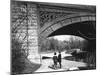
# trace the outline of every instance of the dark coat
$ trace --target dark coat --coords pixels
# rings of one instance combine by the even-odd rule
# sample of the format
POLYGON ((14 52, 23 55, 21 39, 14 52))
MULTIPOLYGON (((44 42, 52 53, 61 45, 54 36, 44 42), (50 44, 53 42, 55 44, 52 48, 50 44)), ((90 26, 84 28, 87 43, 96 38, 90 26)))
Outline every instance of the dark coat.
POLYGON ((61 62, 61 54, 59 54, 58 57, 58 62, 61 62))
POLYGON ((56 65, 57 62, 57 56, 53 56, 53 60, 56 65))

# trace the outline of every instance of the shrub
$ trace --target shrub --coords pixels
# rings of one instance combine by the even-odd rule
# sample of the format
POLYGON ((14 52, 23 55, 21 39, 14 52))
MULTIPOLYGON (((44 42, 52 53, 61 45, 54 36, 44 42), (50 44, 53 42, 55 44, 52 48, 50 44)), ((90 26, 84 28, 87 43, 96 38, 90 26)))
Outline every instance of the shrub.
POLYGON ((13 73, 20 73, 24 70, 25 62, 25 56, 26 58, 25 50, 22 49, 22 43, 16 40, 12 40, 11 51, 12 51, 12 55, 11 59, 12 57, 11 61, 12 67, 11 65, 12 69, 11 67, 13 73))

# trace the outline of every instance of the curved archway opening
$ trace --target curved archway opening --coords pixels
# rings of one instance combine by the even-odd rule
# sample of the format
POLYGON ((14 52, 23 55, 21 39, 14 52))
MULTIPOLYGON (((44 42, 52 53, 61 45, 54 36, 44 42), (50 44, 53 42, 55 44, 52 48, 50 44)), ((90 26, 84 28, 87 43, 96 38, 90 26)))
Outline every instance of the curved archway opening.
POLYGON ((80 48, 82 49, 83 46, 83 43, 85 43, 85 45, 88 45, 86 44, 89 41, 81 37, 78 36, 74 36, 74 35, 55 35, 55 36, 51 36, 51 37, 46 38, 42 43, 42 45, 44 45, 45 47, 42 47, 43 49, 42 49, 43 52, 50 52, 51 51, 51 52, 60 51, 61 48, 61 51, 67 50, 66 49, 69 50, 69 49, 80 48), (66 46, 69 46, 65 48, 65 44, 66 46), (45 51, 45 50, 47 50, 47 51, 45 51), (46 49, 43 48, 46 48, 46 49), (62 46, 62 47, 61 46, 62 46), (44 50, 44 51, 43 50, 44 50))
POLYGON ((95 52, 96 48, 96 22, 94 21, 85 21, 87 22, 82 22, 68 25, 61 28, 55 31, 48 36, 49 37, 57 35, 73 35, 81 37, 89 41, 88 50, 89 52, 95 52), (95 51, 93 51, 93 50, 94 50, 95 51))
POLYGON ((51 35, 48 35, 47 39, 44 40, 42 44, 43 47, 40 49, 44 52, 48 53, 59 52, 59 51, 67 53, 72 55, 73 57, 73 53, 74 54, 74 57, 67 58, 69 57, 67 56, 68 57, 63 57, 67 60, 73 60, 77 61, 77 60, 81 62, 81 61, 87 63, 88 67, 86 68, 93 69, 96 67, 96 28, 95 21, 85 21, 87 22, 82 22, 68 25, 60 28, 61 29, 58 29, 50 34, 51 35), (51 42, 49 44, 49 41, 51 41, 54 43, 50 44, 51 42), (75 54, 72 52, 75 52, 73 51, 79 52, 75 54), (63 37, 59 37, 57 38, 58 34, 59 35, 63 37), (65 41, 64 38, 67 38, 65 41), (73 58, 76 57, 75 59, 73 58), (68 39, 69 37, 69 41, 68 39))
POLYGON ((49 37, 57 35, 73 35, 82 37, 88 40, 92 40, 96 38, 96 28, 95 21, 84 21, 86 22, 81 22, 68 25, 62 27, 56 30, 49 35, 47 36, 49 37))

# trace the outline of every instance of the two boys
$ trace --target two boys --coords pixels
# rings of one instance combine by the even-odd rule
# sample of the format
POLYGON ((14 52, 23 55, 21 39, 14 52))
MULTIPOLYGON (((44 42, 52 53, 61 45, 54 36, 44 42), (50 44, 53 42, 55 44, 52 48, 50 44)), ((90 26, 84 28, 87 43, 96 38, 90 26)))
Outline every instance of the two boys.
POLYGON ((59 51, 58 58, 55 51, 53 58, 54 66, 54 68, 57 68, 57 64, 58 62, 61 69, 61 53, 59 51))

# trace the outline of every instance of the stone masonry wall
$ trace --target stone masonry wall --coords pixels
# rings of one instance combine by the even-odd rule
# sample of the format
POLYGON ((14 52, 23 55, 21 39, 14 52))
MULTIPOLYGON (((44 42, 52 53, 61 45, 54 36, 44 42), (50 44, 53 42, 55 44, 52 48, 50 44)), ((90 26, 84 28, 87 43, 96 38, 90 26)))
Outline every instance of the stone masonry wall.
MULTIPOLYGON (((17 40, 22 42, 23 44, 22 48, 26 50, 25 51, 28 53, 28 57, 31 61, 31 59, 38 58, 38 30, 37 32, 38 28, 38 24, 37 11, 37 6, 34 4, 22 2, 18 2, 14 1, 13 3, 12 1, 11 12, 11 24, 12 34, 12 38, 17 39, 17 40)), ((37 62, 36 60, 37 64, 39 61, 37 62)))

